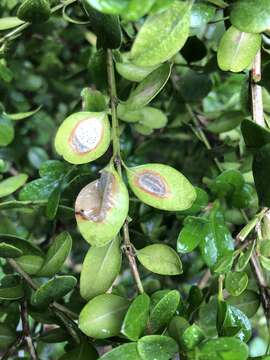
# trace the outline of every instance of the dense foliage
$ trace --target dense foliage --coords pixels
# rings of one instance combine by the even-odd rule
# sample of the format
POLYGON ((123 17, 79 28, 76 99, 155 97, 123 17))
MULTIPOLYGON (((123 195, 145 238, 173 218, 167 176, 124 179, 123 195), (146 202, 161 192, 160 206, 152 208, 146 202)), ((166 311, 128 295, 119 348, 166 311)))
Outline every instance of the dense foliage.
POLYGON ((269 359, 270 279, 270 104, 269 60, 270 48, 270 0, 194 0, 1 0, 0 7, 0 296, 0 353, 3 359, 86 360, 171 360, 226 360, 269 359))

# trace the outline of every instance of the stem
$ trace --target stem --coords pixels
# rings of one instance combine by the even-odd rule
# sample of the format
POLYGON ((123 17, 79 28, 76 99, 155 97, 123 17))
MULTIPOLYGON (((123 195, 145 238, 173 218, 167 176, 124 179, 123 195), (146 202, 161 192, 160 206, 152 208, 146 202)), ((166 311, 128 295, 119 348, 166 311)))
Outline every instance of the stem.
POLYGON ((252 102, 252 114, 254 122, 261 126, 265 125, 264 119, 263 104, 262 94, 262 90, 261 86, 257 85, 257 82, 260 81, 261 77, 261 50, 259 50, 255 58, 252 69, 250 79, 251 92, 252 102))
MULTIPOLYGON (((116 85, 112 50, 108 48, 107 53, 107 68, 109 89, 111 106, 112 128, 113 154, 112 160, 114 161, 119 175, 122 179, 121 155, 120 151, 119 134, 119 124, 117 114, 117 102, 118 104, 116 85)), ((144 291, 140 277, 132 245, 130 241, 129 229, 127 219, 123 225, 124 249, 125 253, 128 259, 130 268, 135 282, 140 293, 143 293, 144 291)))
POLYGON ((218 285, 219 285, 218 288, 218 299, 220 302, 224 301, 223 294, 223 290, 224 276, 222 273, 220 276, 219 274, 218 285))
POLYGON ((38 356, 32 339, 29 325, 28 318, 27 304, 25 300, 21 303, 21 316, 23 332, 23 336, 26 342, 32 360, 38 360, 38 356))
MULTIPOLYGON (((9 32, 1 38, 0 39, 0 44, 17 35, 22 31, 27 28, 32 24, 28 22, 26 22, 9 32)), ((57 5, 51 9, 51 13, 53 13, 57 11, 65 6, 67 6, 77 1, 78 0, 69 0, 67 1, 62 3, 58 5, 57 5)))
MULTIPOLYGON (((22 278, 26 281, 33 290, 37 290, 39 288, 38 284, 34 282, 31 278, 20 266, 14 259, 8 258, 7 261, 12 268, 18 273, 20 274, 22 278)), ((70 317, 73 318, 78 318, 78 315, 67 308, 63 305, 60 304, 56 302, 54 302, 49 306, 53 309, 52 310, 56 309, 64 313, 70 317)))
MULTIPOLYGON (((200 139, 204 144, 207 149, 208 150, 212 150, 212 147, 207 138, 204 132, 201 127, 196 115, 195 114, 189 104, 186 104, 186 108, 193 122, 196 127, 196 131, 198 132, 200 139)), ((214 156, 214 161, 219 171, 222 172, 223 170, 221 164, 217 158, 215 157, 214 156)))

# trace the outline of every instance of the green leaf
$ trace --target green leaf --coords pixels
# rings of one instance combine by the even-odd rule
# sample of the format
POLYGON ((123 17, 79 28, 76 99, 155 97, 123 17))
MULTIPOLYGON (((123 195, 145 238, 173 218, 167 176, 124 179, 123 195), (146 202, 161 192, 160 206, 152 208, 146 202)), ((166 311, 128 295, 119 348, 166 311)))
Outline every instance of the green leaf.
POLYGON ((24 0, 23 2, 18 9, 17 14, 18 18, 24 21, 32 23, 39 23, 47 21, 49 18, 51 13, 50 8, 50 4, 48 0, 24 0))
POLYGON ((2 80, 8 83, 13 79, 13 72, 11 71, 3 60, 1 61, 0 59, 0 78, 2 78, 2 80))
POLYGON ((128 5, 126 9, 121 14, 123 18, 130 21, 134 21, 138 19, 148 13, 148 12, 151 8, 155 2, 157 0, 145 0, 142 2, 138 0, 130 0, 128 5))
POLYGON ((6 300, 10 301, 17 300, 23 297, 24 295, 24 290, 22 282, 19 276, 15 275, 6 275, 5 277, 1 279, 0 292, 0 299, 2 300, 6 300))
POLYGON ((175 169, 167 165, 159 164, 145 164, 136 167, 128 168, 127 171, 128 182, 135 195, 143 202, 153 207, 164 210, 175 211, 185 210, 191 207, 196 197, 196 191, 186 177, 175 169))
POLYGON ((261 265, 262 265, 265 270, 270 271, 270 259, 262 255, 259 256, 259 257, 261 265))
POLYGON ((238 261, 236 265, 236 271, 243 271, 246 267, 248 264, 253 251, 255 247, 255 241, 253 241, 251 245, 247 248, 245 252, 240 254, 238 261))
POLYGON ((225 337, 224 338, 220 337, 222 338, 208 340, 200 345, 197 352, 200 360, 217 360, 218 358, 222 359, 235 360, 246 360, 248 357, 248 353, 249 353, 247 345, 238 339, 225 337))
POLYGON ((207 125, 207 130, 213 133, 217 134, 229 131, 235 128, 240 125, 242 121, 244 116, 242 112, 240 111, 229 111, 224 113, 219 117, 207 125))
POLYGON ((192 251, 198 246, 204 235, 204 233, 206 226, 208 222, 207 219, 206 219, 199 217, 194 217, 190 216, 185 219, 184 226, 180 232, 177 241, 177 251, 181 253, 188 253, 192 251))
POLYGON ((43 257, 35 255, 23 255, 17 258, 16 257, 16 262, 19 264, 22 269, 30 275, 34 275, 38 273, 43 264, 43 257))
POLYGON ((150 73, 131 93, 127 100, 121 104, 126 107, 127 110, 133 110, 140 109, 148 104, 163 88, 167 82, 170 76, 171 72, 171 66, 169 63, 165 63, 150 73))
POLYGON ((0 125, 1 129, 0 136, 0 147, 9 145, 13 140, 14 138, 15 133, 14 131, 14 127, 10 119, 2 114, 2 116, 0 113, 0 125))
POLYGON ((177 275, 183 273, 181 261, 179 257, 175 251, 169 246, 162 244, 153 244, 146 247, 137 251, 137 256, 140 263, 150 271, 162 275, 177 275))
POLYGON ((88 302, 82 310, 80 314, 79 321, 79 327, 87 336, 92 337, 98 339, 103 339, 111 337, 116 336, 120 333, 122 323, 127 309, 130 303, 124 298, 113 294, 103 294, 99 295, 88 302))
POLYGON ((5 114, 9 117, 8 118, 14 121, 18 121, 23 120, 32 116, 37 113, 38 113, 42 106, 39 106, 37 109, 25 112, 16 113, 12 114, 5 114))
POLYGON ((138 341, 138 352, 142 359, 147 360, 153 360, 153 358, 157 360, 168 360, 172 358, 176 353, 178 349, 177 343, 171 337, 158 335, 150 335, 142 338, 138 341))
POLYGON ((117 360, 121 359, 130 360, 141 360, 141 358, 138 353, 137 348, 137 344, 135 343, 129 343, 118 346, 112 350, 106 353, 102 356, 101 355, 100 360, 117 360))
POLYGON ((234 242, 229 230, 222 219, 223 218, 219 218, 218 212, 215 210, 210 213, 209 220, 208 224, 206 226, 203 239, 200 243, 200 247, 203 258, 205 262, 209 267, 213 267, 223 256, 233 257, 234 242))
POLYGON ((59 343, 64 342, 69 340, 69 336, 68 332, 64 329, 60 327, 56 328, 54 328, 50 330, 44 332, 39 336, 39 340, 43 342, 44 343, 49 343, 47 344, 54 343, 59 343))
POLYGON ((255 315, 260 305, 260 297, 255 291, 247 290, 240 295, 235 297, 233 296, 228 297, 227 302, 235 307, 236 307, 244 313, 245 313, 247 317, 251 318, 255 315))
POLYGON ((206 97, 212 88, 212 81, 209 75, 193 71, 189 69, 180 77, 179 82, 179 91, 181 95, 186 102, 192 102, 199 101, 206 97))
POLYGON ((153 304, 150 315, 149 323, 148 328, 152 333, 154 333, 165 327, 171 318, 172 318, 176 311, 180 301, 180 293, 176 290, 169 291, 165 290, 164 292, 160 291, 153 294, 151 300, 153 304))
POLYGON ((139 339, 146 327, 149 315, 150 303, 150 299, 147 294, 141 294, 134 299, 129 308, 126 314, 122 325, 121 332, 124 335, 129 339, 133 341, 137 341, 139 339))
POLYGON ((163 11, 148 17, 137 36, 131 50, 131 61, 135 64, 141 66, 153 66, 166 61, 178 52, 184 46, 189 34, 189 30, 190 12, 191 8, 190 4, 184 2, 174 1, 168 8, 163 11))
POLYGON ((1 242, 0 245, 0 257, 7 258, 15 258, 21 256, 23 253, 20 249, 13 245, 5 243, 6 242, 1 242))
POLYGON ((72 246, 72 238, 68 232, 63 232, 56 237, 52 244, 49 248, 47 253, 44 259, 43 267, 39 270, 38 276, 52 276, 60 270, 68 256, 71 250, 72 246))
POLYGON ((269 185, 270 179, 270 144, 267 144, 258 150, 253 160, 253 173, 255 185, 257 192, 259 200, 260 205, 263 206, 270 207, 270 189, 269 185))
POLYGON ((230 15, 230 20, 233 25, 242 31, 253 33, 260 33, 270 28, 270 16, 268 10, 269 10, 270 2, 269 0, 260 0, 259 2, 255 0, 238 0, 233 6, 230 15))
POLYGON ((187 350, 191 350, 200 343, 204 340, 205 336, 202 330, 198 325, 194 324, 185 329, 180 339, 180 345, 182 349, 187 350))
POLYGON ((1 323, 0 324, 0 349, 6 349, 14 342, 16 338, 16 334, 14 330, 11 329, 8 325, 1 323))
POLYGON ((122 54, 123 62, 117 62, 116 65, 116 69, 119 74, 124 78, 130 81, 135 82, 140 82, 146 78, 151 72, 155 70, 158 66, 150 66, 144 67, 136 65, 129 61, 129 53, 125 54, 122 54))
POLYGON ((248 277, 246 273, 244 272, 229 272, 228 274, 227 272, 225 283, 226 290, 233 296, 237 296, 241 295, 246 288, 248 284, 248 277))
POLYGON ((218 175, 214 181, 210 184, 210 188, 212 192, 216 195, 221 198, 233 193, 235 191, 239 191, 243 188, 244 184, 244 179, 242 175, 238 170, 232 170, 227 170, 218 175))
POLYGON ((111 15, 103 14, 96 10, 91 6, 91 0, 82 0, 83 7, 90 21, 93 30, 97 36, 97 47, 107 49, 105 48, 115 49, 120 47, 122 39, 122 35, 121 30, 119 19, 117 16, 111 15))
POLYGON ((73 359, 80 360, 94 360, 99 359, 99 357, 98 353, 91 343, 86 340, 81 343, 81 344, 77 346, 60 357, 58 360, 75 360, 73 359))
POLYGON ((0 19, 0 31, 7 30, 11 29, 20 25, 24 23, 25 22, 16 17, 4 17, 0 19))
POLYGON ((48 199, 47 205, 46 208, 46 215, 49 220, 53 220, 56 216, 58 209, 62 191, 63 178, 61 178, 58 182, 58 184, 54 189, 50 195, 48 199))
POLYGON ((83 111, 96 112, 100 112, 105 111, 107 106, 106 103, 106 99, 105 97, 100 91, 91 89, 92 88, 84 88, 81 93, 82 100, 83 104, 83 111))
POLYGON ((194 32, 194 29, 202 30, 200 29, 207 24, 214 17, 216 8, 213 6, 209 4, 203 3, 195 3, 192 7, 191 13, 190 24, 191 31, 194 32))
POLYGON ((20 187, 24 185, 28 178, 28 175, 24 174, 20 174, 8 178, 0 182, 0 197, 4 197, 9 195, 13 193, 19 189, 20 187))
POLYGON ((257 149, 265 145, 270 143, 270 130, 257 124, 253 121, 245 119, 242 123, 241 126, 241 130, 247 147, 253 149, 257 149))
POLYGON ((184 332, 190 325, 188 321, 183 317, 178 316, 176 315, 170 320, 168 328, 168 332, 171 337, 175 339, 178 344, 184 332))
POLYGON ((32 301, 33 305, 40 307, 44 307, 48 306, 51 302, 56 301, 64 296, 72 290, 75 286, 77 282, 76 278, 72 276, 56 276, 47 282, 40 286, 35 292, 32 297, 32 301))
POLYGON ((120 243, 119 238, 117 238, 108 244, 104 246, 100 247, 91 247, 87 253, 83 263, 80 280, 80 289, 81 295, 84 299, 89 300, 96 296, 106 292, 111 286, 119 273, 121 267, 122 259, 122 255, 120 249, 120 243))
POLYGON ((120 14, 124 11, 125 11, 128 4, 130 0, 123 0, 119 2, 119 0, 87 0, 88 3, 97 10, 104 13, 111 14, 120 14))
POLYGON ((218 48, 217 58, 219 67, 224 71, 240 72, 250 67, 261 45, 261 36, 258 34, 253 34, 239 31, 238 29, 233 26, 231 26, 225 33, 222 38, 218 48))

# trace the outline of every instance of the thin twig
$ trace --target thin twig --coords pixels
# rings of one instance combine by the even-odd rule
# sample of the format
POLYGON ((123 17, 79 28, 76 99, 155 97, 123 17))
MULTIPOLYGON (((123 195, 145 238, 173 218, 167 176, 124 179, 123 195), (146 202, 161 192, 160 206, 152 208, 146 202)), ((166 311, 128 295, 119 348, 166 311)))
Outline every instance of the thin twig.
POLYGON ((23 336, 25 340, 32 360, 38 360, 38 356, 32 339, 29 325, 28 318, 27 304, 25 300, 21 302, 21 318, 22 322, 23 336))
MULTIPOLYGON (((33 290, 37 290, 39 286, 38 285, 35 281, 32 280, 30 276, 26 273, 14 259, 8 258, 7 261, 12 268, 18 273, 20 274, 33 290)), ((49 306, 53 309, 56 309, 66 314, 70 317, 75 319, 78 318, 78 315, 72 311, 67 308, 63 305, 56 302, 54 302, 49 306)))
POLYGON ((24 339, 23 336, 23 334, 20 334, 16 339, 6 351, 3 355, 2 354, 1 360, 10 360, 11 356, 18 350, 22 343, 24 339))
MULTIPOLYGON (((112 52, 109 48, 107 51, 107 68, 111 107, 112 127, 113 155, 113 161, 115 162, 118 173, 121 178, 122 176, 121 159, 119 139, 119 126, 117 114, 117 103, 118 103, 116 86, 115 77, 114 66, 112 52)), ((139 292, 142 293, 144 292, 138 269, 131 242, 130 241, 128 222, 126 220, 123 226, 123 230, 124 244, 125 253, 128 259, 130 268, 139 292)))

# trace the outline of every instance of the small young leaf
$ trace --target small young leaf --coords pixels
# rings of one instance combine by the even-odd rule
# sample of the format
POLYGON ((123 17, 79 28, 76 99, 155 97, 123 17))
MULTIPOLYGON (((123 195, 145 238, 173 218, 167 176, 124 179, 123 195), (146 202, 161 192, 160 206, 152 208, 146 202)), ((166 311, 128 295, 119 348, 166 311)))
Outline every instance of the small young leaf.
POLYGON ((25 112, 16 113, 12 114, 7 114, 7 115, 11 120, 18 121, 23 120, 32 116, 38 112, 41 108, 41 106, 40 105, 37 109, 25 112))
POLYGON ((182 273, 182 266, 181 261, 179 257, 175 251, 170 247, 166 245, 162 244, 154 244, 146 247, 137 251, 137 255, 138 259, 142 265, 152 272, 162 275, 177 275, 182 273))
POLYGON ((4 31, 18 26, 24 23, 25 22, 16 17, 4 17, 0 19, 0 31, 4 31))
POLYGON ((129 110, 133 110, 140 109, 148 104, 163 88, 167 82, 170 76, 171 70, 171 66, 169 63, 165 63, 156 69, 147 76, 131 93, 129 97, 126 102, 121 103, 129 110))
POLYGON ((240 125, 244 117, 243 113, 240 111, 229 111, 224 113, 219 117, 213 121, 207 126, 207 130, 213 133, 217 134, 229 131, 235 128, 240 125))
POLYGON ((180 339, 180 344, 181 348, 187 351, 187 350, 191 350, 200 343, 204 340, 205 336, 202 330, 198 325, 194 324, 185 329, 180 339))
POLYGON ((133 63, 140 66, 153 66, 159 64, 168 60, 180 50, 187 40, 189 33, 190 12, 191 8, 190 4, 180 1, 174 1, 167 9, 151 16, 149 16, 140 30, 131 49, 131 58, 133 63))
POLYGON ((32 301, 33 305, 40 307, 44 307, 48 306, 51 302, 56 301, 61 298, 72 290, 75 286, 77 282, 76 278, 72 276, 56 276, 50 280, 46 283, 40 286, 35 292, 32 297, 32 301))
POLYGON ((120 243, 119 238, 117 238, 108 244, 104 246, 100 247, 91 247, 88 252, 84 260, 81 273, 80 282, 80 291, 81 295, 84 299, 89 300, 96 296, 106 292, 110 288, 118 274, 121 268, 122 256, 120 249, 120 243))
POLYGON ((140 82, 143 80, 152 72, 158 67, 156 66, 144 67, 138 66, 130 62, 117 62, 116 65, 116 69, 119 74, 124 78, 130 81, 135 82, 140 82))
POLYGON ((98 339, 103 339, 111 337, 116 336, 120 333, 121 327, 122 322, 129 304, 129 303, 125 298, 112 294, 102 294, 104 295, 99 295, 88 302, 82 310, 80 314, 79 321, 79 327, 87 336, 92 337, 98 339))
POLYGON ((58 272, 61 268, 69 254, 71 250, 72 246, 72 238, 68 232, 63 232, 56 237, 52 244, 49 248, 44 260, 43 266, 39 271, 38 276, 51 276, 58 272))
POLYGON ((14 127, 10 119, 2 114, 0 114, 0 126, 1 130, 0 135, 0 147, 9 145, 13 140, 15 135, 14 128, 14 127))
POLYGON ((101 92, 97 90, 93 90, 90 88, 84 88, 81 93, 82 100, 83 104, 83 111, 94 112, 101 112, 106 110, 106 101, 105 97, 101 92))
POLYGON ((138 342, 138 352, 142 359, 147 360, 154 360, 152 359, 161 360, 170 360, 175 355, 178 350, 177 343, 171 337, 159 335, 151 335, 141 338, 138 342))
POLYGON ((24 174, 20 174, 8 178, 0 182, 0 197, 8 196, 16 191, 22 186, 24 185, 28 178, 28 175, 24 174))
POLYGON ((196 197, 196 192, 194 188, 186 178, 186 177, 172 167, 161 164, 146 164, 137 167, 129 168, 127 172, 128 181, 131 188, 134 193, 140 200, 149 205, 159 209, 173 211, 178 211, 190 208, 196 197))
POLYGON ((219 67, 224 71, 240 72, 245 69, 250 67, 261 45, 261 36, 258 34, 253 34, 239 31, 238 29, 233 26, 231 26, 225 33, 222 38, 218 48, 217 58, 219 67))
POLYGON ((121 332, 124 335, 129 339, 133 341, 137 341, 139 339, 146 327, 149 315, 150 303, 150 299, 147 294, 141 294, 134 299, 129 308, 126 314, 122 325, 121 332))
POLYGON ((192 216, 185 218, 184 226, 180 232, 177 241, 177 251, 181 253, 188 253, 192 251, 198 246, 204 235, 204 233, 208 220, 200 217, 190 217, 192 216))

